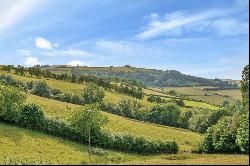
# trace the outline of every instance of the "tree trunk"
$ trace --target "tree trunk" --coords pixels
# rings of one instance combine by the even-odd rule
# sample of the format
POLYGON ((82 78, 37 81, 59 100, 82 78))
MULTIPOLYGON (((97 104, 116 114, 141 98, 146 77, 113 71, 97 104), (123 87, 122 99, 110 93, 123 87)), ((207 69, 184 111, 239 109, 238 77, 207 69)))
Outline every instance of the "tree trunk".
POLYGON ((89 161, 90 159, 90 150, 91 146, 90 148, 91 144, 91 138, 90 133, 91 129, 89 125, 89 133, 88 134, 89 138, 88 136, 89 146, 89 151, 88 149, 89 157, 89 161))

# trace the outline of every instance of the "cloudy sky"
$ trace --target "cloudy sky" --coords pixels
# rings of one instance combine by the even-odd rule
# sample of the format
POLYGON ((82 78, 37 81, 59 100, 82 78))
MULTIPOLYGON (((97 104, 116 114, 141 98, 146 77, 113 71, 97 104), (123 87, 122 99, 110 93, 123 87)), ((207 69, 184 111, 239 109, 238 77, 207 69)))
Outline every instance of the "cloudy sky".
POLYGON ((249 16, 248 18, 249 7, 248 0, 126 0, 100 0, 96 1, 90 0, 1 0, 0 7, 0 64, 9 64, 31 66, 37 64, 62 64, 96 66, 121 66, 127 64, 134 66, 141 67, 163 69, 175 69, 187 74, 212 78, 218 77, 225 78, 240 79, 240 75, 243 68, 248 62, 249 56, 248 46, 249 42, 249 16))

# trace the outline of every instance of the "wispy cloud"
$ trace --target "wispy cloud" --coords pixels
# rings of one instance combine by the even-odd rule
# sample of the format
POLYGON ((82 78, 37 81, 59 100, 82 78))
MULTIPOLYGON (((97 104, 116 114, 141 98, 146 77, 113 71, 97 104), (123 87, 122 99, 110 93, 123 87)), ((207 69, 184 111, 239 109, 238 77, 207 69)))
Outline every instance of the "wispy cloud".
POLYGON ((10 28, 23 19, 37 6, 42 2, 38 0, 1 0, 0 11, 1 11, 0 18, 0 34, 1 34, 10 28))
POLYGON ((165 54, 163 53, 167 53, 162 50, 160 50, 158 46, 150 45, 145 45, 143 44, 130 41, 113 41, 101 39, 96 42, 96 49, 104 54, 108 54, 110 59, 111 54, 113 58, 124 58, 129 57, 134 58, 139 56, 148 55, 152 55, 154 54, 155 56, 165 54))
POLYGON ((227 19, 218 19, 212 22, 211 27, 215 29, 215 31, 220 37, 227 36, 236 36, 241 34, 245 34, 248 33, 249 29, 249 25, 248 22, 243 22, 233 18, 229 18, 227 19))
POLYGON ((54 49, 49 51, 44 52, 44 55, 49 56, 55 57, 60 56, 76 57, 93 57, 97 56, 97 55, 88 51, 83 50, 79 49, 72 49, 58 50, 54 49))
POLYGON ((17 50, 17 53, 22 56, 25 57, 31 56, 31 52, 29 50, 21 49, 22 50, 17 50))
POLYGON ((149 15, 146 19, 150 22, 143 28, 142 32, 136 35, 136 39, 142 40, 146 40, 163 36, 179 36, 184 34, 182 33, 199 32, 216 33, 219 37, 230 36, 235 36, 240 34, 244 34, 248 33, 248 21, 237 20, 236 18, 232 17, 232 15, 236 14, 245 9, 238 6, 244 3, 240 1, 235 1, 238 3, 231 8, 210 9, 208 10, 196 13, 192 13, 185 11, 177 11, 170 13, 168 13, 164 16, 160 17, 157 13, 153 13, 149 15))

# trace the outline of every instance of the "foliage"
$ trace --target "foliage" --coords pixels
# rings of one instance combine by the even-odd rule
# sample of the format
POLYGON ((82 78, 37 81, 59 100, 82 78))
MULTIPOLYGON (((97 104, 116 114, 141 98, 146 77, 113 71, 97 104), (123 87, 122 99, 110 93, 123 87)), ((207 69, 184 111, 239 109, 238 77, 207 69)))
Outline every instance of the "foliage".
POLYGON ((239 147, 241 151, 241 152, 249 154, 249 112, 246 112, 248 113, 242 115, 240 123, 238 129, 237 127, 236 143, 239 147))
POLYGON ((26 94, 23 93, 19 90, 15 88, 6 86, 2 86, 0 83, 0 119, 4 120, 5 121, 12 121, 17 122, 19 114, 27 97, 26 94))
POLYGON ((118 106, 117 108, 119 113, 124 116, 131 118, 135 118, 138 114, 140 111, 141 113, 141 106, 139 102, 138 101, 122 100, 120 102, 119 100, 118 106))
POLYGON ((159 96, 154 95, 150 95, 148 98, 149 103, 150 102, 163 103, 166 101, 159 96))
POLYGON ((248 109, 249 111, 249 65, 245 66, 245 67, 242 73, 241 88, 242 97, 243 101, 243 105, 247 111, 248 109))
POLYGON ((185 106, 185 104, 183 100, 181 99, 179 99, 175 101, 178 106, 183 107, 185 106))
POLYGON ((26 105, 22 108, 19 119, 19 124, 24 127, 26 128, 33 129, 41 129, 44 125, 44 114, 42 110, 41 111, 41 107, 35 104, 29 104, 27 105, 26 105))
POLYGON ((52 93, 51 94, 51 89, 50 89, 45 81, 38 81, 34 83, 34 86, 32 90, 32 94, 37 95, 43 97, 50 97, 52 93))
POLYGON ((149 121, 156 122, 160 123, 161 124, 173 126, 178 126, 178 122, 180 118, 181 111, 179 107, 177 105, 170 103, 169 104, 159 105, 153 106, 147 117, 149 121))
POLYGON ((105 69, 105 68, 97 70, 95 68, 91 68, 87 69, 75 68, 72 71, 75 75, 80 76, 84 74, 90 75, 98 77, 109 78, 115 78, 127 80, 130 79, 138 81, 136 82, 140 82, 144 85, 149 86, 158 86, 162 87, 171 86, 191 86, 196 85, 213 86, 217 86, 221 88, 231 88, 238 87, 237 84, 233 84, 233 83, 229 81, 225 81, 218 79, 207 79, 183 74, 178 71, 172 70, 166 70, 166 71, 151 69, 144 69, 131 67, 129 68, 125 68, 126 70, 125 71, 123 67, 118 71, 114 71, 114 69, 110 70, 110 68, 105 69))
POLYGON ((102 115, 97 105, 93 105, 87 105, 83 108, 81 108, 73 114, 70 121, 71 121, 71 124, 76 131, 82 135, 87 137, 88 135, 88 134, 89 129, 92 135, 92 133, 95 134, 100 133, 101 129, 102 126, 108 122, 108 120, 107 116, 102 115))
POLYGON ((184 128, 188 128, 189 123, 189 119, 193 116, 193 111, 189 110, 186 110, 188 111, 182 112, 179 122, 180 126, 180 127, 184 128))
POLYGON ((100 87, 93 83, 89 83, 86 88, 84 88, 82 97, 83 97, 84 104, 88 104, 99 103, 103 101, 104 95, 104 90, 100 87))
POLYGON ((208 129, 207 133, 206 133, 203 141, 201 147, 202 151, 209 153, 228 153, 239 152, 239 148, 237 146, 235 142, 236 136, 236 131, 237 127, 235 123, 233 118, 228 116, 225 116, 215 125, 208 129))

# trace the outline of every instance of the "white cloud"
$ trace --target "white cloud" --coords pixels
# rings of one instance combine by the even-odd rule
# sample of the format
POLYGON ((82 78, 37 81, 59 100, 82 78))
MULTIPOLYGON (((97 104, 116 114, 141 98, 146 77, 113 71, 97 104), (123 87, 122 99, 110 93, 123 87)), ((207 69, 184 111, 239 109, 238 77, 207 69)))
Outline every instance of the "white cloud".
POLYGON ((211 27, 214 28, 217 34, 222 37, 225 36, 236 36, 242 34, 247 34, 249 30, 249 24, 246 22, 239 21, 235 19, 231 18, 229 19, 218 19, 212 22, 212 23, 211 27))
POLYGON ((76 66, 80 65, 79 66, 87 65, 87 64, 81 61, 77 60, 74 60, 70 61, 67 65, 76 66))
POLYGON ((84 50, 78 49, 74 49, 60 50, 52 49, 54 50, 47 51, 45 54, 45 55, 50 56, 56 57, 57 56, 63 56, 78 57, 93 57, 97 55, 90 52, 84 50))
POLYGON ((31 56, 31 52, 28 50, 17 50, 17 53, 22 56, 24 57, 31 56))
POLYGON ((235 36, 243 34, 247 34, 249 29, 249 24, 247 19, 243 20, 237 15, 242 13, 244 11, 247 3, 241 0, 236 0, 231 8, 212 9, 204 11, 197 13, 190 13, 186 11, 177 11, 170 13, 168 13, 164 16, 160 17, 157 13, 153 13, 148 16, 148 24, 142 29, 141 33, 136 35, 136 39, 142 40, 146 40, 162 36, 180 36, 185 33, 196 32, 206 32, 219 37, 231 36, 235 36))
POLYGON ((1 0, 0 11, 1 11, 0 18, 0 34, 4 32, 26 17, 40 2, 41 4, 41 1, 35 0, 1 0))
POLYGON ((24 60, 26 61, 24 62, 26 66, 33 66, 38 64, 42 64, 38 61, 37 57, 28 57, 24 60))
POLYGON ((108 60, 124 58, 129 58, 127 57, 134 58, 140 57, 142 56, 146 58, 151 57, 154 55, 153 58, 158 58, 161 56, 165 56, 166 54, 166 50, 164 49, 159 49, 160 46, 150 44, 148 45, 135 42, 123 41, 113 41, 105 40, 101 39, 96 42, 96 50, 97 50, 101 53, 99 54, 105 55, 107 61, 108 60))
POLYGON ((44 38, 40 37, 38 37, 35 39, 35 43, 36 47, 47 50, 52 50, 53 48, 53 44, 49 41, 44 38))

